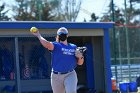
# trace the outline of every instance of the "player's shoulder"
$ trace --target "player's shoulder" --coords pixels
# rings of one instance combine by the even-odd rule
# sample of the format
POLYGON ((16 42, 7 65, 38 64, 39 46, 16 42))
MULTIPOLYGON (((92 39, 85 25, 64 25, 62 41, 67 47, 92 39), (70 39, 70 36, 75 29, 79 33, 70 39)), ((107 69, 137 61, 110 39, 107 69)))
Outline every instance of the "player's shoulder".
POLYGON ((51 43, 55 46, 53 47, 60 46, 60 43, 55 41, 51 43))
POLYGON ((59 44, 59 42, 53 41, 55 42, 51 42, 54 44, 59 44))
POLYGON ((77 47, 76 44, 70 43, 69 44, 70 46, 77 47))

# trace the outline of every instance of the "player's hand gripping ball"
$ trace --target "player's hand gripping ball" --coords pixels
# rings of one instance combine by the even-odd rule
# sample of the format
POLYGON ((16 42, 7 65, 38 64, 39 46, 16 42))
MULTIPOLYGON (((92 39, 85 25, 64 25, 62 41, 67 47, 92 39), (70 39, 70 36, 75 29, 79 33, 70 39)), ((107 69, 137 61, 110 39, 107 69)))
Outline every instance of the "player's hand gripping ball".
POLYGON ((35 33, 36 33, 38 29, 35 27, 31 27, 30 32, 35 33))

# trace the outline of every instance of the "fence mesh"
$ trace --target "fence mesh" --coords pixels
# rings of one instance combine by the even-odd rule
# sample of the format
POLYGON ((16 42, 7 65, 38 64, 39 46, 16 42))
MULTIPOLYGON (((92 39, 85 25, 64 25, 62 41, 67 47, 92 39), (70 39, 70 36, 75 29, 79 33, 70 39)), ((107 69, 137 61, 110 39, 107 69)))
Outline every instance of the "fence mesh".
POLYGON ((110 32, 111 49, 111 57, 112 69, 111 67, 112 71, 112 76, 113 76, 117 79, 118 83, 121 82, 125 81, 129 81, 138 82, 140 85, 140 80, 137 79, 140 78, 140 64, 139 66, 140 62, 140 35, 139 37, 140 33, 140 29, 138 28, 127 27, 127 28, 123 26, 121 27, 116 26, 115 29, 115 41, 114 41, 113 36, 113 31, 110 32), (115 42, 116 48, 117 49, 114 49, 114 44, 115 42), (114 55, 116 55, 116 60, 114 59, 115 57, 114 55))
MULTIPOLYGON (((18 52, 19 60, 20 74, 20 78, 25 80, 38 79, 45 79, 50 78, 51 64, 51 55, 49 51, 41 45, 38 39, 33 37, 19 37, 18 40, 18 46, 19 50, 18 52)), ((15 43, 14 38, 5 37, 1 37, 0 40, 0 79, 3 80, 11 80, 15 79, 15 72, 16 64, 15 66, 16 61, 15 56, 15 43)), ((53 38, 49 38, 49 40, 54 40, 53 38)))

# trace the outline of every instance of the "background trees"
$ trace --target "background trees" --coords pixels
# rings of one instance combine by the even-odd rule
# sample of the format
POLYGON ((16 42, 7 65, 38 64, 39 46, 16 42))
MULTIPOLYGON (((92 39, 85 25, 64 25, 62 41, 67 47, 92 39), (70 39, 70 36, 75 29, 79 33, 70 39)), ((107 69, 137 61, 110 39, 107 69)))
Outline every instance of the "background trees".
MULTIPOLYGON (((126 11, 124 8, 120 8, 115 5, 114 6, 114 13, 115 25, 115 29, 116 49, 117 55, 116 53, 117 58, 117 63, 118 65, 118 61, 121 59, 118 59, 120 56, 121 54, 122 62, 123 64, 127 64, 127 47, 128 47, 126 43, 127 38, 125 37, 129 37, 128 39, 130 51, 129 50, 130 56, 130 62, 136 64, 138 62, 140 55, 140 49, 137 47, 140 47, 140 36, 139 38, 140 32, 140 14, 140 8, 137 6, 140 6, 140 1, 138 0, 131 0, 127 2, 126 11), (134 59, 132 58, 137 57, 138 57, 137 61, 134 59), (127 34, 128 32, 128 36, 126 36, 126 32, 127 34), (126 31, 127 28, 127 32, 126 31)), ((107 10, 106 12, 100 19, 101 22, 108 22, 112 21, 112 6, 110 1, 108 12, 107 10)), ((113 42, 114 44, 113 35, 113 31, 110 31, 111 50, 111 57, 113 58, 114 51, 113 50, 113 42)), ((115 64, 116 64, 116 63, 113 63, 113 60, 112 63, 113 64, 115 64)))
POLYGON ((5 14, 10 10, 6 10, 5 12, 5 4, 3 3, 0 7, 0 21, 7 21, 11 19, 5 14))
POLYGON ((51 7, 53 10, 52 11, 57 17, 56 18, 62 21, 70 21, 74 22, 76 19, 80 10, 80 5, 81 7, 82 0, 50 0, 50 2, 49 2, 51 6, 51 7))
POLYGON ((53 20, 54 15, 51 14, 51 10, 50 6, 46 0, 16 0, 17 5, 13 7, 13 11, 15 12, 14 18, 18 21, 53 21, 54 19, 53 20))
POLYGON ((82 1, 80 0, 76 1, 78 0, 16 0, 17 5, 15 6, 13 6, 13 10, 15 14, 14 16, 15 20, 20 21, 75 21, 79 12, 81 4, 82 1))

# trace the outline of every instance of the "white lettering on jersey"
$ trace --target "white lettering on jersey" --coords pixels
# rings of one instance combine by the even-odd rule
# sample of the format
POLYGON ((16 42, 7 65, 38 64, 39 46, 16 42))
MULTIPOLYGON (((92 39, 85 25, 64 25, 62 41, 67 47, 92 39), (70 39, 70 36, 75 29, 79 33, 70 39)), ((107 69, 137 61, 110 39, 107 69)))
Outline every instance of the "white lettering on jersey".
POLYGON ((62 48, 62 50, 63 54, 68 55, 74 55, 75 49, 70 49, 62 48))

